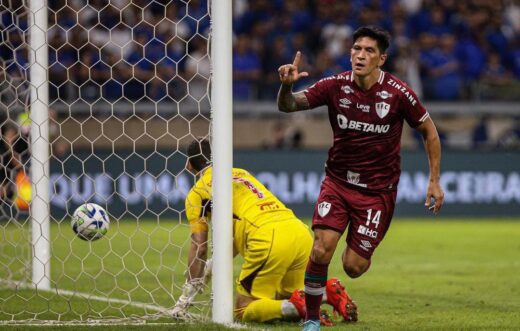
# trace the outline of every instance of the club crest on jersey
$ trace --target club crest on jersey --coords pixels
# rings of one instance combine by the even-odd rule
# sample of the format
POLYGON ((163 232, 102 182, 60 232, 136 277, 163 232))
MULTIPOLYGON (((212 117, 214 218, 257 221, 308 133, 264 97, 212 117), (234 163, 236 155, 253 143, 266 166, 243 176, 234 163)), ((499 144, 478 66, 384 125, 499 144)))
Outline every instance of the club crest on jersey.
POLYGON ((351 101, 346 98, 343 98, 338 101, 340 101, 339 106, 345 108, 349 108, 349 106, 351 103, 351 101))
POLYGON ((318 206, 318 214, 322 217, 326 216, 329 212, 331 207, 331 204, 325 201, 323 202, 321 202, 318 206))
POLYGON ((349 94, 354 92, 352 88, 348 85, 343 85, 342 87, 341 85, 341 89, 345 94, 349 94))
POLYGON ((377 102, 379 103, 375 103, 375 106, 377 114, 380 118, 384 118, 388 113, 390 110, 390 104, 389 104, 385 102, 377 102))

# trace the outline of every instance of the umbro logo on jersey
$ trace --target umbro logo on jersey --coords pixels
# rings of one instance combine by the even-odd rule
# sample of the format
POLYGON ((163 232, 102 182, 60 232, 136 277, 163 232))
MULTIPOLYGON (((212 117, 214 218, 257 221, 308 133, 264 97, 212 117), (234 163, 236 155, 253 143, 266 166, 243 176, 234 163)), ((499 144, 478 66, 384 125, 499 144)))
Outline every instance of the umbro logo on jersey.
POLYGON ((384 118, 388 113, 390 109, 390 104, 389 104, 385 102, 377 102, 379 103, 375 103, 376 112, 380 118, 384 118))
POLYGON ((359 245, 359 247, 366 251, 368 251, 368 249, 372 247, 371 243, 369 241, 365 240, 361 240, 361 245, 359 245))
POLYGON ((352 88, 348 85, 343 85, 342 87, 341 85, 341 89, 345 94, 349 94, 354 92, 352 88))
POLYGON ((349 108, 349 106, 351 103, 351 101, 346 98, 343 98, 338 101, 340 102, 339 106, 345 108, 349 108))
POLYGON ((384 90, 383 91, 377 92, 376 95, 380 97, 380 98, 384 100, 393 96, 394 95, 384 90))
POLYGON ((326 216, 329 212, 331 207, 331 204, 325 201, 323 202, 321 202, 318 206, 318 214, 322 217, 326 216))

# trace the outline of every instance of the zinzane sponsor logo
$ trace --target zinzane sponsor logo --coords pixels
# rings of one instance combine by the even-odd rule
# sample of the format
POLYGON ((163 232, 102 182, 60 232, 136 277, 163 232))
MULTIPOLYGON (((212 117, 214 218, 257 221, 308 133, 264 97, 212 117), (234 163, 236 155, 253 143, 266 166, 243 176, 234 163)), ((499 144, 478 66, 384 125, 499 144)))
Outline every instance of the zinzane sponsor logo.
POLYGON ((377 238, 378 232, 374 230, 372 230, 368 228, 363 225, 360 225, 357 232, 360 234, 373 238, 377 238))
POLYGON ((364 112, 369 112, 370 110, 370 106, 368 105, 359 104, 357 103, 356 105, 357 109, 361 109, 364 112))
POLYGON ((351 101, 346 98, 343 98, 339 100, 339 106, 345 108, 350 108, 349 106, 351 103, 351 101))
POLYGON ((318 213, 321 217, 325 217, 329 212, 331 208, 331 204, 325 201, 322 201, 318 206, 318 213))
POLYGON ((406 87, 398 83, 394 80, 393 79, 389 79, 387 83, 398 90, 403 93, 413 106, 415 106, 417 102, 417 101, 413 96, 407 89, 406 87))
POLYGON ((348 129, 365 132, 370 133, 388 133, 390 126, 389 124, 385 125, 377 125, 369 123, 356 121, 352 120, 349 121, 346 116, 342 114, 338 114, 337 119, 339 128, 344 129, 348 129))

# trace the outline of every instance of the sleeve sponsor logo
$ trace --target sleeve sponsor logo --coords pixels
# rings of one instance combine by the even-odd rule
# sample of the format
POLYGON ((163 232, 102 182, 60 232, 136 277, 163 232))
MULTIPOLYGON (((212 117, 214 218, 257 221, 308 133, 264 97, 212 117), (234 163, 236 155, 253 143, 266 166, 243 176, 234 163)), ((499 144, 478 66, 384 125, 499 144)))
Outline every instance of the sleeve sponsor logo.
POLYGON ((394 80, 393 79, 389 79, 388 82, 389 85, 395 88, 399 91, 403 93, 408 100, 409 100, 412 105, 412 106, 416 106, 417 102, 417 101, 413 96, 407 89, 405 86, 398 83, 394 80))

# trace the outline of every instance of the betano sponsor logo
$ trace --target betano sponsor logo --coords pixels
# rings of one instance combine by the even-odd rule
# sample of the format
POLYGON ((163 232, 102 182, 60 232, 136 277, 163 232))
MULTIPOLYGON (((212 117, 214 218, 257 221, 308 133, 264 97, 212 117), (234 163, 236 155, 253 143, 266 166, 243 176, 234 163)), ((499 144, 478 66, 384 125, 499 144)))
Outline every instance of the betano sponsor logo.
POLYGON ((388 125, 380 125, 363 122, 351 120, 348 120, 346 116, 342 114, 338 114, 337 117, 338 124, 341 129, 348 129, 365 132, 378 133, 387 133, 390 127, 389 123, 388 125))

